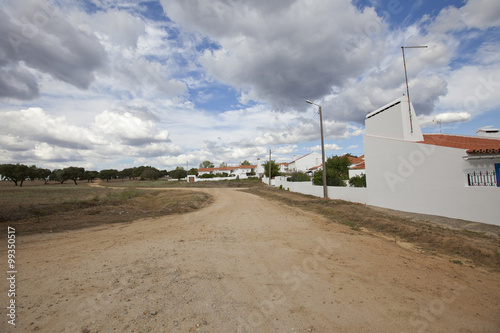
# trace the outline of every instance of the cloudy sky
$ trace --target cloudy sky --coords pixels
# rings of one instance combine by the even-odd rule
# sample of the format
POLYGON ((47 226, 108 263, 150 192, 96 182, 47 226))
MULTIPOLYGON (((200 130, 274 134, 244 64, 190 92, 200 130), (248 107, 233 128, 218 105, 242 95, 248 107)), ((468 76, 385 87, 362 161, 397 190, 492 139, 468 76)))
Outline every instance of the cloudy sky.
POLYGON ((319 118, 316 107, 306 103, 306 98, 322 105, 328 155, 363 153, 364 121, 366 114, 403 95, 405 86, 401 46, 427 45, 428 49, 409 49, 405 50, 412 101, 424 131, 471 135, 481 126, 500 126, 500 0, 470 0, 466 1, 380 0, 166 0, 142 2, 127 0, 0 0, 0 163, 23 163, 52 168, 79 166, 94 170, 149 165, 168 170, 178 165, 192 167, 207 159, 215 163, 237 164, 246 159, 254 163, 272 148, 274 159, 285 161, 319 149, 319 118))

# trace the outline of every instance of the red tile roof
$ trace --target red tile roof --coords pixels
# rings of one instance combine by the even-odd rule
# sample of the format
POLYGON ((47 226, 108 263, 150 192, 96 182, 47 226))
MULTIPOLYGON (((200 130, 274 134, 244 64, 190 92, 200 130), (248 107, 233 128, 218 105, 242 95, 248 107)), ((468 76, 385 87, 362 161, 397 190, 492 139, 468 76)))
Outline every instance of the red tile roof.
POLYGON ((237 169, 252 169, 257 167, 257 165, 239 165, 241 166, 231 167, 225 167, 207 168, 200 168, 199 167, 198 172, 202 172, 221 171, 231 171, 237 169))
POLYGON ((236 169, 236 167, 218 167, 216 168, 200 168, 199 167, 198 172, 202 172, 219 171, 228 171, 236 169))
POLYGON ((352 165, 353 164, 358 164, 364 161, 364 155, 360 157, 356 157, 348 156, 348 158, 352 165))
POLYGON ((500 139, 494 138, 486 138, 469 136, 465 136, 442 134, 423 134, 424 141, 419 143, 455 148, 462 149, 466 149, 468 154, 474 154, 478 153, 485 154, 500 153, 500 139))
POLYGON ((252 169, 257 167, 257 165, 241 165, 239 166, 234 168, 245 169, 252 169))
POLYGON ((307 170, 314 170, 319 168, 322 167, 322 164, 319 165, 315 167, 313 167, 307 170))
POLYGON ((365 168, 365 163, 364 161, 352 167, 351 169, 355 169, 364 170, 365 168))

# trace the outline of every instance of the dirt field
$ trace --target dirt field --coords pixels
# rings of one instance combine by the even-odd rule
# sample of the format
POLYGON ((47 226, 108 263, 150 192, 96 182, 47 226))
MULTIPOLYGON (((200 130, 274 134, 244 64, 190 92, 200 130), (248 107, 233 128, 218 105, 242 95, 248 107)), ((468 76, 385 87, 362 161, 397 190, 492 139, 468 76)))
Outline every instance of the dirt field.
MULTIPOLYGON (((486 267, 453 263, 448 256, 426 254, 411 245, 357 230, 348 225, 333 223, 323 216, 235 189, 225 188, 195 189, 210 194, 215 202, 204 208, 187 214, 149 218, 126 224, 110 224, 81 230, 17 236, 17 324, 15 329, 6 323, 4 313, 0 328, 1 332, 342 332, 500 332, 500 273, 486 267)), ((6 283, 1 283, 2 309, 8 304, 6 283)), ((6 246, 2 246, 1 258, 7 258, 6 246)))

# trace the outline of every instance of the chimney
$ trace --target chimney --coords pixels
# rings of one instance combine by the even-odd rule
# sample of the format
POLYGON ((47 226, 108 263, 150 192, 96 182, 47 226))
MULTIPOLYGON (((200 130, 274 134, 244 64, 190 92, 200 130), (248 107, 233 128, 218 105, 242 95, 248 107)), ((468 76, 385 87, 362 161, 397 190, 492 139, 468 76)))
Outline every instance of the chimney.
POLYGON ((500 133, 499 129, 493 128, 493 126, 487 126, 479 129, 475 132, 481 137, 485 137, 500 138, 500 133))

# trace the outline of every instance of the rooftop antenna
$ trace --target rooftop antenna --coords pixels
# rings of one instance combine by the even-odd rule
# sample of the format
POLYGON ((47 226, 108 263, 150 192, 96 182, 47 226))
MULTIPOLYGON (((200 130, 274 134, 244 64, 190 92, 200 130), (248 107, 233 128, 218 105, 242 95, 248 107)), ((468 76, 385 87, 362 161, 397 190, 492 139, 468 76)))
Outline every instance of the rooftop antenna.
POLYGON ((439 124, 440 129, 440 133, 442 133, 441 127, 442 121, 442 120, 435 119, 431 121, 436 122, 434 123, 439 124))
POLYGON ((410 119, 411 133, 413 133, 412 117, 411 113, 410 98, 408 82, 407 71, 406 66, 404 49, 407 48, 426 48, 429 46, 402 46, 401 48, 402 50, 404 66, 405 74, 406 85, 408 101, 409 119, 410 119))

